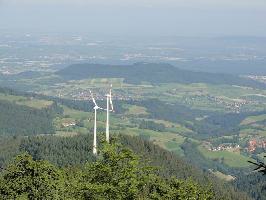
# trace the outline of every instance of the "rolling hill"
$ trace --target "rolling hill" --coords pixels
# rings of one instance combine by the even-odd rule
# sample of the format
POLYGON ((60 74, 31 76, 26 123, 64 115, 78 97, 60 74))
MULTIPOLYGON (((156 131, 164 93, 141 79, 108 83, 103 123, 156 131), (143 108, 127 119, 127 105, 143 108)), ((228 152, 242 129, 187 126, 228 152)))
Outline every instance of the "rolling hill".
POLYGON ((115 65, 93 64, 77 64, 71 65, 63 69, 56 72, 56 74, 67 80, 78 80, 92 78, 123 78, 126 83, 134 84, 138 84, 148 82, 152 84, 169 83, 175 82, 188 84, 189 83, 200 83, 221 84, 238 85, 250 87, 261 88, 266 88, 265 84, 239 77, 234 75, 224 74, 218 74, 202 72, 197 72, 179 69, 169 64, 159 63, 156 64, 152 63, 136 63, 131 65, 115 65))

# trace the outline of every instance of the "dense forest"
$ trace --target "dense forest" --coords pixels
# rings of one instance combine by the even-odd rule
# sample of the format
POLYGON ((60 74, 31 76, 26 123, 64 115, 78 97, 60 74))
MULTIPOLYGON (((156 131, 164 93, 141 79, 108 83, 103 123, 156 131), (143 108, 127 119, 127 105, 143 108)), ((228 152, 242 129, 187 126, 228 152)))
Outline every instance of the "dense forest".
POLYGON ((14 103, 8 101, 0 100, 0 135, 22 135, 45 134, 50 134, 54 133, 53 120, 54 116, 58 113, 63 112, 55 103, 50 106, 46 108, 41 109, 37 109, 22 105, 18 105, 14 103))
MULTIPOLYGON (((194 182, 208 188, 211 184, 212 186, 214 194, 214 199, 249 199, 245 193, 237 191, 229 184, 219 180, 213 176, 207 171, 203 171, 189 164, 185 161, 174 154, 163 149, 149 142, 136 137, 120 135, 119 140, 123 145, 133 150, 136 154, 141 155, 142 163, 149 163, 151 165, 156 167, 156 174, 165 179, 170 180, 173 176, 181 180, 187 180, 191 179, 194 182)), ((47 160, 57 167, 72 169, 73 167, 76 169, 82 168, 87 162, 92 163, 96 161, 94 156, 91 153, 91 147, 92 135, 79 135, 81 136, 70 137, 38 136, 32 136, 25 138, 11 138, 15 141, 14 144, 19 143, 19 145, 13 145, 14 152, 27 152, 32 155, 34 160, 47 160)), ((6 162, 2 166, 2 168, 6 168, 10 162, 7 162, 15 155, 12 155, 6 151, 4 156, 2 151, 1 159, 5 158, 6 162)), ((9 144, 9 150, 11 149, 9 144)))
POLYGON ((35 161, 29 154, 25 153, 17 156, 15 160, 4 169, 0 176, 0 195, 1 199, 59 199, 93 199, 97 200, 102 199, 112 199, 114 200, 125 199, 190 199, 209 200, 214 199, 214 193, 211 186, 203 186, 192 180, 181 180, 173 177, 169 178, 165 178, 158 175, 157 169, 150 165, 143 163, 140 158, 129 149, 121 146, 115 143, 109 144, 104 144, 101 150, 100 155, 95 161, 87 163, 78 168, 60 168, 46 161, 40 160, 35 161))
POLYGON ((246 174, 245 176, 239 176, 238 179, 236 179, 234 183, 236 187, 240 190, 248 192, 253 199, 258 200, 265 200, 266 198, 266 176, 261 174, 257 172, 253 172, 255 173, 246 174))
POLYGON ((265 84, 239 77, 234 75, 224 74, 215 74, 203 72, 196 72, 184 70, 175 67, 169 64, 159 63, 161 64, 149 63, 136 63, 132 65, 114 65, 92 64, 75 64, 65 68, 55 73, 68 80, 74 79, 75 80, 93 78, 124 78, 126 83, 138 84, 142 82, 148 82, 153 84, 166 83, 176 82, 177 83, 200 83, 221 84, 238 85, 261 88, 266 88, 265 84))

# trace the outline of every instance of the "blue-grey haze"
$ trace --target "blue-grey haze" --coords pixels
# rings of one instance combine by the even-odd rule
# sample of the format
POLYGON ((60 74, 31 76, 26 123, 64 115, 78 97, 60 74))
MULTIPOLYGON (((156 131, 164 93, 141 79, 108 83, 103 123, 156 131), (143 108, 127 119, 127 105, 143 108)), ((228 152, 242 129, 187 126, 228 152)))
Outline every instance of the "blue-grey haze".
POLYGON ((145 35, 164 36, 214 36, 239 35, 266 36, 266 1, 260 0, 237 0, 233 1, 225 0, 148 0, 141 1, 139 0, 110 0, 106 1, 100 0, 35 0, 2 0, 0 3, 0 28, 3 29, 27 32, 65 32, 77 33, 86 32, 96 34, 132 36, 136 35, 141 36, 145 35))

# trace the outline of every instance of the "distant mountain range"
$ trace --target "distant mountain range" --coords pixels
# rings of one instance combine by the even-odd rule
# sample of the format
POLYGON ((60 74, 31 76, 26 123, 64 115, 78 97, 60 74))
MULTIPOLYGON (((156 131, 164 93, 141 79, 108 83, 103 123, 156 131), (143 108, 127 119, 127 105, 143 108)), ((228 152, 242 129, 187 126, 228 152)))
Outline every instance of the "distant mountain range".
POLYGON ((265 89, 266 85, 253 80, 248 79, 240 77, 236 75, 218 73, 198 72, 186 70, 181 69, 169 64, 161 63, 145 63, 141 62, 130 65, 118 65, 96 64, 77 64, 71 65, 63 69, 56 72, 56 74, 67 80, 76 80, 92 78, 123 78, 126 83, 136 84, 145 83, 157 84, 164 83, 182 83, 186 84, 193 83, 226 84, 231 85, 237 85, 257 88, 261 88, 265 89))
POLYGON ((194 60, 183 62, 175 62, 172 64, 182 69, 201 71, 205 72, 218 73, 234 74, 241 75, 255 75, 266 76, 266 59, 241 60, 235 59, 214 60, 206 59, 192 59, 194 60))

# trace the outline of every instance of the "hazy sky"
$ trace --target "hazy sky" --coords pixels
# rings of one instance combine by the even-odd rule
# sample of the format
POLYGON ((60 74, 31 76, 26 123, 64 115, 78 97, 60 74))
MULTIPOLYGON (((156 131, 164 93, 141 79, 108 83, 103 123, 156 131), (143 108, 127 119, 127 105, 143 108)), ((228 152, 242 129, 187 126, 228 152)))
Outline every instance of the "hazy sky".
POLYGON ((7 29, 25 32, 30 32, 34 30, 40 32, 70 32, 74 33, 87 32, 95 34, 133 36, 131 35, 182 36, 213 36, 236 35, 243 35, 266 36, 266 0, 0 0, 0 29, 7 29))

